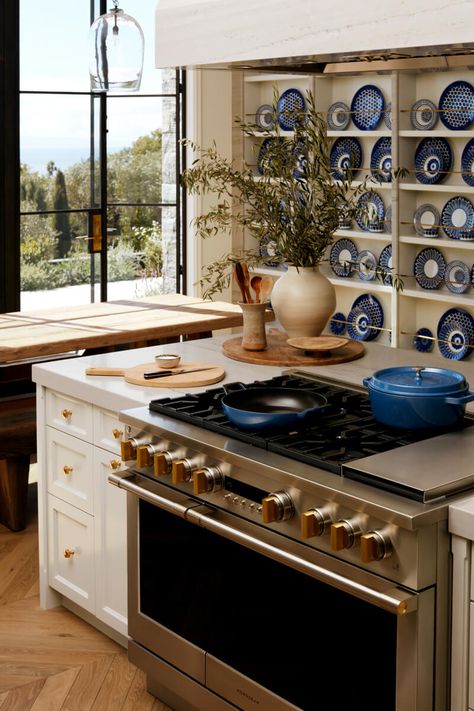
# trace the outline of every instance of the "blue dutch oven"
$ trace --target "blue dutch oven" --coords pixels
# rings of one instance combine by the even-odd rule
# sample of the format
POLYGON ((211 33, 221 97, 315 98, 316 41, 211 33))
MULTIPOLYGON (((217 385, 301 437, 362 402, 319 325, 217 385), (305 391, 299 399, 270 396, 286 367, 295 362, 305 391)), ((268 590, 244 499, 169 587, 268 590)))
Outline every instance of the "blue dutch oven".
POLYGON ((442 368, 425 368, 405 366, 384 369, 376 372, 369 378, 364 378, 363 383, 368 389, 373 416, 380 422, 391 427, 404 429, 437 428, 453 426, 460 422, 464 416, 466 403, 474 400, 474 392, 469 392, 469 386, 462 373, 442 368))

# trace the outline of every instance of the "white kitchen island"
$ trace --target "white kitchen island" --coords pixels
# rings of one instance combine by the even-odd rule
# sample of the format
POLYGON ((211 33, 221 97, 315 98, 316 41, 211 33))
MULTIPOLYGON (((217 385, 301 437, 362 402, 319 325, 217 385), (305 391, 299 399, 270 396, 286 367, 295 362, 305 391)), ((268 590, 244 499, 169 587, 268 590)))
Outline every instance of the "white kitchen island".
MULTIPOLYGON (((287 368, 253 365, 231 360, 222 353, 221 344, 227 337, 220 337, 166 346, 111 353, 33 366, 33 376, 38 388, 38 422, 40 589, 42 607, 64 605, 122 643, 126 644, 127 621, 126 538, 126 497, 123 491, 107 483, 108 472, 123 468, 119 452, 120 439, 130 435, 119 418, 119 411, 147 404, 153 398, 175 396, 181 391, 130 385, 121 377, 85 376, 85 367, 128 367, 153 360, 155 354, 172 351, 180 354, 184 362, 199 362, 221 365, 226 369, 224 383, 236 381, 248 382, 274 377, 287 368)), ((446 367, 462 372, 474 386, 474 365, 469 362, 450 362, 437 355, 388 348, 374 343, 367 343, 365 357, 345 364, 304 367, 307 371, 361 386, 362 379, 380 368, 399 365, 446 367)), ((457 507, 467 505, 468 497, 455 496, 457 507)), ((463 582, 455 579, 455 586, 463 582)))

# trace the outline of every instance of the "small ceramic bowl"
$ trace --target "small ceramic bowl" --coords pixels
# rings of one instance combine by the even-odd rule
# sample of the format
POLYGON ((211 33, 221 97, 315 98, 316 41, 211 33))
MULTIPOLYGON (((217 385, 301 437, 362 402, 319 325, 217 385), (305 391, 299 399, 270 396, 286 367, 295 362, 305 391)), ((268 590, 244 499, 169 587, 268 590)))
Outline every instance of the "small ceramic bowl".
POLYGON ((155 356, 155 360, 159 368, 173 368, 179 365, 181 358, 179 355, 171 354, 159 354, 155 356))

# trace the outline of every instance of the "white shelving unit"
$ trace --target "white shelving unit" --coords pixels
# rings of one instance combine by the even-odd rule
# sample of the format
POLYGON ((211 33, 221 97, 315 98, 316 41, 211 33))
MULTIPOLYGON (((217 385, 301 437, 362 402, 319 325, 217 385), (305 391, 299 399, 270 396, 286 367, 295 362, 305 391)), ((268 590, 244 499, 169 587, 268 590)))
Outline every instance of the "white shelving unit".
MULTIPOLYGON (((406 177, 393 183, 373 184, 373 189, 382 199, 386 209, 392 206, 392 232, 380 233, 360 231, 354 223, 351 229, 336 231, 334 240, 345 238, 352 240, 359 251, 368 249, 378 258, 385 245, 392 244, 394 272, 400 275, 404 283, 403 290, 399 292, 379 280, 365 281, 354 274, 349 278, 336 277, 328 262, 322 263, 322 270, 336 287, 337 301, 336 311, 348 314, 355 298, 362 293, 376 294, 384 310, 384 324, 377 341, 396 347, 414 348, 413 338, 419 328, 428 327, 436 337, 439 319, 447 309, 457 307, 474 314, 474 287, 461 294, 452 293, 445 284, 434 290, 422 289, 414 278, 414 262, 421 249, 433 247, 441 251, 447 264, 453 260, 462 260, 472 271, 474 260, 474 231, 472 241, 452 239, 446 236, 441 227, 437 238, 418 236, 413 225, 415 209, 424 204, 432 204, 441 212, 446 202, 457 195, 467 197, 474 204, 474 188, 465 183, 461 174, 461 154, 468 141, 474 139, 474 126, 468 130, 448 130, 438 118, 432 130, 415 130, 410 121, 410 109, 418 99, 430 99, 437 107, 443 90, 454 81, 465 80, 474 86, 474 73, 467 68, 454 71, 435 71, 374 74, 368 72, 353 75, 322 76, 248 73, 244 76, 243 97, 245 117, 251 119, 261 104, 273 104, 275 86, 279 94, 290 88, 296 88, 303 92, 308 88, 313 91, 319 110, 324 114, 335 101, 342 101, 350 107, 353 96, 360 87, 369 84, 377 86, 383 93, 386 105, 391 102, 392 129, 387 128, 383 116, 376 130, 364 131, 357 129, 351 121, 345 130, 328 130, 328 137, 331 142, 341 137, 356 137, 360 142, 363 154, 361 176, 370 175, 370 158, 375 142, 382 137, 391 137, 393 166, 405 167, 409 172, 406 177), (453 157, 451 172, 441 183, 432 185, 422 184, 416 180, 414 158, 418 142, 427 137, 440 137, 449 141, 453 157)), ((246 162, 255 164, 263 133, 244 139, 243 154, 246 162)), ((264 268, 257 270, 278 278, 285 272, 279 269, 264 268)), ((244 234, 244 246, 250 248, 255 246, 250 236, 244 234)))

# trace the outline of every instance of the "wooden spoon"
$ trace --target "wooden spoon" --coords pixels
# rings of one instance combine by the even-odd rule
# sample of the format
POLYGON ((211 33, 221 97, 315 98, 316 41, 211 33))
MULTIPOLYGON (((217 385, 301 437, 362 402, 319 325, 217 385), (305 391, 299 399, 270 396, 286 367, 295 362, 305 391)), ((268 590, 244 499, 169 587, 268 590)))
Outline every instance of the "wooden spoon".
POLYGON ((254 303, 250 293, 250 275, 247 263, 245 261, 241 261, 239 264, 241 268, 243 279, 243 286, 245 291, 247 303, 254 303))
POLYGON ((252 277, 250 281, 250 285, 254 291, 256 296, 255 301, 256 303, 260 303, 260 299, 261 285, 262 277, 257 275, 256 275, 252 277))
POLYGON ((239 287, 241 294, 242 298, 242 302, 247 303, 247 297, 245 288, 244 283, 244 277, 242 269, 240 263, 235 263, 233 269, 234 277, 239 287))
POLYGON ((274 285, 273 279, 270 275, 265 275, 261 277, 260 288, 260 294, 261 302, 269 301, 272 290, 274 285))

